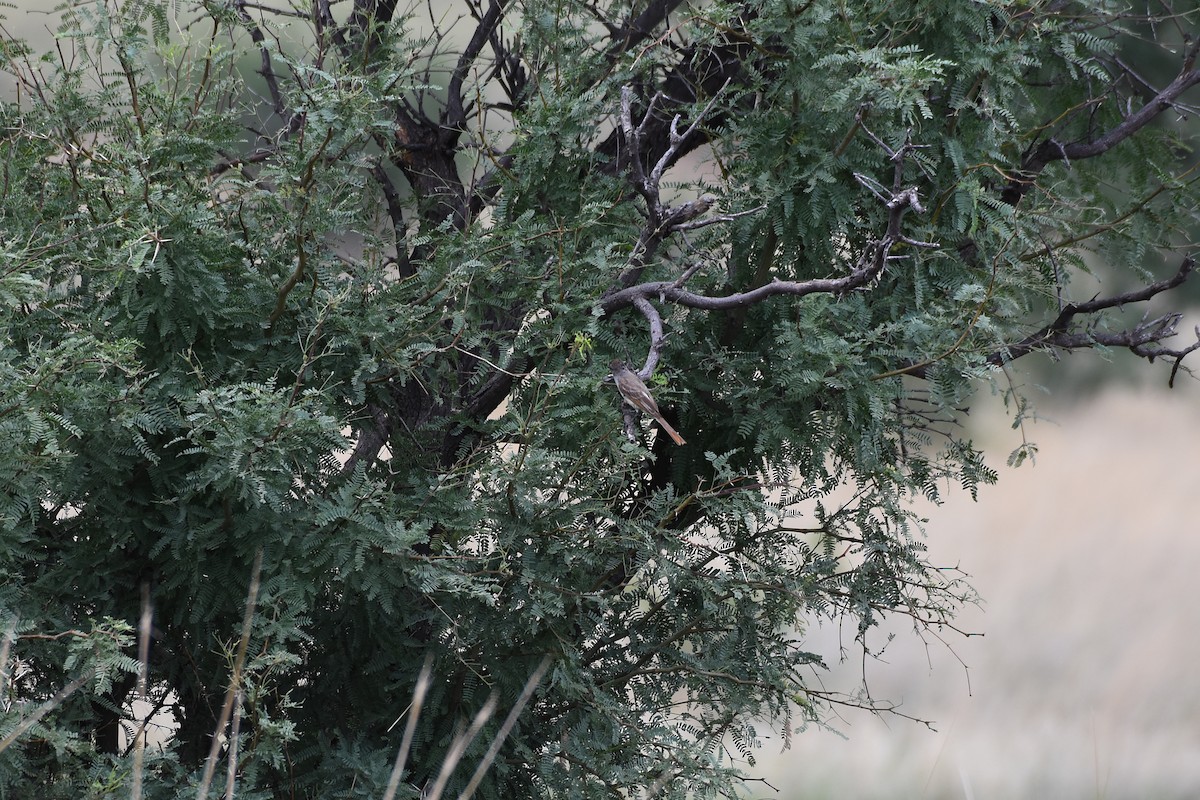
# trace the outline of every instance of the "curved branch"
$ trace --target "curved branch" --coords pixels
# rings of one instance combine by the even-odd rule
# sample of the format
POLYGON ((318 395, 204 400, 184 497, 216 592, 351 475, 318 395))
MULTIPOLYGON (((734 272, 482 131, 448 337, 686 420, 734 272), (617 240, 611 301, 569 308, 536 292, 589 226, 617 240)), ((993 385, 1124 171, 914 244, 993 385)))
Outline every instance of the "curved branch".
POLYGON ((1177 98, 1190 88, 1200 83, 1200 69, 1193 68, 1200 49, 1200 37, 1187 50, 1181 71, 1171 83, 1144 105, 1102 136, 1092 141, 1063 144, 1051 137, 1026 154, 1018 171, 1001 192, 1001 199, 1014 207, 1033 186, 1041 172, 1052 162, 1086 159, 1101 155, 1142 129, 1163 111, 1174 106, 1177 98))
POLYGON ((676 286, 676 281, 658 281, 639 284, 619 291, 602 300, 598 306, 606 315, 635 304, 636 300, 653 297, 683 306, 705 310, 735 309, 755 304, 775 295, 802 296, 817 293, 840 294, 869 284, 879 273, 893 243, 881 243, 879 249, 880 254, 870 266, 858 269, 842 278, 813 279, 804 281, 786 281, 777 279, 751 290, 716 297, 698 294, 676 286))
MULTIPOLYGON (((904 235, 901 223, 910 209, 920 213, 924 211, 916 187, 903 188, 904 167, 908 156, 920 147, 907 138, 900 148, 893 150, 876 137, 872 137, 894 164, 893 187, 889 190, 862 173, 853 173, 857 182, 869 190, 888 211, 886 229, 881 237, 867 247, 853 270, 843 277, 794 281, 775 279, 749 290, 718 297, 703 295, 684 289, 683 285, 700 266, 695 264, 674 281, 660 281, 629 285, 640 273, 645 261, 635 262, 622 277, 623 288, 608 291, 598 304, 603 314, 610 314, 628 306, 634 306, 647 318, 650 328, 651 346, 641 377, 649 377, 657 362, 664 338, 661 318, 648 298, 658 297, 660 301, 705 310, 723 310, 744 308, 776 295, 803 296, 816 293, 841 294, 873 283, 883 272, 891 258, 891 249, 900 242, 919 248, 937 248, 936 244, 917 241, 904 235)), ((639 244, 646 241, 648 231, 659 237, 650 241, 661 241, 660 232, 678 230, 673 224, 683 225, 694 217, 707 212, 713 201, 707 196, 684 206, 666 210, 668 218, 659 222, 655 217, 661 172, 656 168, 647 177, 637 150, 640 134, 650 118, 649 110, 640 125, 635 129, 630 111, 632 91, 627 89, 622 94, 622 127, 633 151, 633 178, 647 202, 650 219, 639 240, 639 244)), ((671 128, 671 144, 683 139, 677 133, 677 117, 671 128)))
POLYGON ((662 345, 665 338, 661 316, 651 303, 644 297, 633 298, 632 304, 647 320, 650 334, 651 344, 644 366, 638 373, 643 380, 648 379, 652 375, 660 357, 662 345))
POLYGON ((776 279, 750 290, 722 296, 703 295, 682 288, 682 279, 641 283, 613 292, 600 299, 598 307, 606 315, 654 297, 683 306, 705 310, 737 309, 755 304, 775 295, 803 296, 816 293, 841 294, 869 285, 881 275, 891 257, 891 249, 900 242, 925 247, 933 246, 905 238, 901 232, 901 220, 910 208, 920 211, 921 207, 916 189, 910 188, 896 193, 891 198, 881 198, 889 210, 887 233, 870 246, 855 269, 843 277, 790 281, 776 279))
POLYGON ((1190 256, 1185 258, 1173 276, 1153 283, 1139 290, 1077 304, 1067 304, 1051 323, 1020 341, 990 354, 985 361, 991 365, 1000 366, 1034 351, 1048 348, 1077 349, 1098 344, 1135 348, 1174 335, 1178 318, 1171 325, 1159 324, 1168 318, 1162 318, 1127 331, 1112 334, 1096 332, 1085 334, 1070 334, 1066 331, 1078 314, 1091 314, 1137 302, 1144 302, 1185 282, 1195 267, 1195 258, 1190 256))
POLYGON ((486 13, 479 19, 479 23, 472 37, 458 59, 449 82, 447 104, 442 115, 442 137, 444 146, 453 146, 466 127, 466 114, 462 93, 463 84, 471 65, 495 34, 503 17, 508 0, 492 0, 486 13))
POLYGON ((615 63, 617 59, 635 45, 647 39, 654 30, 667 19, 668 15, 684 1, 682 0, 651 0, 643 12, 635 18, 629 20, 619 28, 613 31, 611 37, 612 43, 606 53, 606 57, 609 63, 615 63))

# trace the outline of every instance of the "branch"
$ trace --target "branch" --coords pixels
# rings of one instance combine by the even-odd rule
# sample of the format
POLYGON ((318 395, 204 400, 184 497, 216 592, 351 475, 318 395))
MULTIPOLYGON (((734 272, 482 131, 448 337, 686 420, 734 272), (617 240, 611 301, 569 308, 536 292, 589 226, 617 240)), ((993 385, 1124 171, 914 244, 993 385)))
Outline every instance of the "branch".
MULTIPOLYGON (((1045 338, 1045 343, 1060 349, 1083 349, 1099 345, 1111 347, 1125 347, 1138 354, 1149 353, 1149 346, 1155 344, 1162 339, 1175 335, 1182 314, 1172 313, 1150 320, 1145 320, 1131 329, 1113 332, 1101 331, 1091 331, 1084 333, 1057 332, 1045 338)), ((1153 358, 1160 353, 1156 349, 1153 358)))
MULTIPOLYGON (((714 93, 708 102, 682 134, 677 130, 683 115, 677 114, 673 117, 668 130, 668 147, 656 163, 651 173, 650 178, 657 188, 664 172, 678 157, 680 149, 691 139, 696 135, 700 125, 711 113, 716 104, 730 84, 731 79, 726 79, 718 91, 714 93)), ((644 133, 648 121, 643 121, 640 132, 644 133)))
MULTIPOLYGON (((991 365, 1000 366, 1034 351, 1048 348, 1075 349, 1103 344, 1133 348, 1144 347, 1174 334, 1179 315, 1173 315, 1142 324, 1129 331, 1110 333, 1068 334, 1067 329, 1078 314, 1091 314, 1132 303, 1144 302, 1159 294, 1175 288, 1184 283, 1195 267, 1195 259, 1190 256, 1184 259, 1177 271, 1172 277, 1151 284, 1141 289, 1110 297, 1077 304, 1067 304, 1051 323, 1020 341, 989 355, 986 360, 991 365)), ((1175 355, 1180 359, 1188 350, 1178 354, 1164 350, 1163 355, 1175 355)))
MULTIPOLYGON (((748 77, 742 65, 755 48, 748 36, 726 44, 708 48, 703 52, 697 52, 699 45, 693 45, 681 50, 678 62, 658 83, 661 99, 660 110, 669 114, 696 102, 703 97, 710 97, 727 86, 745 86, 748 77)), ((618 127, 594 149, 602 164, 600 170, 605 174, 616 176, 629 171, 632 154, 627 151, 623 131, 618 127)), ((666 116, 650 120, 642 136, 642 150, 648 161, 667 149, 669 123, 666 116)), ((673 157, 676 161, 708 140, 704 130, 698 130, 678 146, 673 157)), ((731 107, 716 112, 707 120, 710 128, 720 124, 735 109, 731 107)))
POLYGON ((94 677, 94 669, 86 672, 65 686, 44 702, 27 717, 17 723, 0 742, 0 752, 6 749, 28 730, 38 723, 43 718, 66 700, 69 696, 89 682, 94 677))
POLYGON ((683 306, 705 310, 733 309, 752 305, 773 296, 786 294, 798 297, 816 293, 841 294, 869 284, 882 269, 882 264, 888 257, 881 246, 878 251, 882 257, 873 258, 867 266, 858 268, 842 278, 813 279, 805 281, 787 281, 776 279, 755 289, 722 296, 701 295, 678 287, 675 281, 660 281, 638 284, 616 292, 600 301, 599 307, 603 313, 609 314, 635 304, 636 299, 654 297, 683 306))
POLYGON ((443 112, 441 121, 443 146, 452 147, 466 127, 466 116, 462 93, 463 83, 471 65, 492 38, 498 28, 509 0, 491 0, 488 10, 482 17, 471 39, 461 54, 453 71, 448 88, 447 104, 443 112))
POLYGON ((352 55, 350 44, 353 39, 361 42, 363 63, 369 61, 375 50, 383 44, 382 34, 395 15, 398 0, 354 0, 352 11, 344 26, 335 32, 334 39, 341 46, 348 61, 352 55))
POLYGON ((399 276, 403 279, 414 275, 415 271, 411 263, 407 249, 406 239, 407 225, 404 218, 404 204, 396 187, 381 162, 376 162, 371 169, 371 174, 379 186, 385 200, 388 216, 392 224, 394 245, 396 249, 395 261, 399 276))
POLYGON ((648 154, 644 151, 645 135, 655 121, 655 109, 664 100, 661 92, 652 95, 638 125, 634 124, 632 108, 635 95, 631 86, 624 86, 621 93, 620 130, 625 144, 631 184, 645 202, 647 220, 632 251, 629 265, 621 274, 613 291, 620 287, 628 287, 637 281, 662 242, 675 231, 699 227, 700 223, 692 222, 709 210, 717 198, 708 195, 673 206, 664 205, 661 199, 661 182, 665 172, 678 156, 681 148, 695 137, 700 125, 712 111, 728 84, 728 80, 699 112, 683 134, 678 131, 682 115, 676 114, 670 123, 667 147, 647 174, 648 154))
MULTIPOLYGON (((1128 330, 1112 332, 1090 330, 1085 333, 1070 333, 1067 329, 1078 314, 1091 314, 1137 302, 1144 302, 1183 283, 1194 268, 1195 258, 1189 257, 1184 259, 1174 276, 1139 289, 1109 298, 1097 299, 1081 304, 1070 304, 1063 308, 1054 321, 1016 343, 1002 348, 986 356, 985 363, 1000 367, 1035 351, 1084 349, 1099 346, 1128 348, 1132 353, 1151 362, 1160 357, 1174 362, 1168 384, 1173 386, 1183 358, 1200 347, 1200 326, 1196 328, 1197 343, 1181 350, 1158 346, 1159 341, 1175 335, 1182 315, 1175 313, 1142 322, 1128 330)), ((939 356, 928 360, 910 364, 873 376, 874 380, 906 375, 923 379, 928 376, 929 367, 944 356, 939 356)), ((955 351, 966 337, 965 333, 949 352, 955 351)))
POLYGON ((359 436, 351 453, 340 472, 340 476, 344 478, 351 476, 360 463, 369 466, 375 463, 382 449, 390 439, 392 426, 389 414, 381 407, 373 403, 368 403, 365 410, 371 419, 363 424, 359 431, 359 436))
POLYGON ((1076 334, 1058 333, 1047 338, 1045 342, 1047 346, 1065 350, 1090 348, 1097 345, 1129 349, 1134 355, 1145 358, 1152 363, 1157 357, 1172 361, 1172 367, 1167 386, 1173 388, 1176 376, 1181 369, 1192 374, 1187 368, 1182 367, 1182 361, 1189 354, 1200 349, 1200 325, 1194 329, 1197 341, 1184 349, 1172 349, 1159 345, 1161 340, 1174 336, 1182 315, 1175 312, 1152 320, 1144 321, 1130 330, 1115 332, 1092 332, 1076 334))
POLYGON ((653 208, 657 206, 657 186, 650 183, 646 174, 642 154, 642 138, 653 116, 655 105, 662 99, 662 93, 657 93, 651 97, 639 124, 635 128, 632 116, 632 106, 634 97, 633 88, 627 85, 621 89, 621 100, 620 127, 630 158, 630 170, 635 188, 644 197, 653 214, 653 208))
POLYGON ((654 114, 657 105, 663 101, 664 95, 660 92, 652 96, 639 124, 635 127, 632 120, 633 89, 628 84, 622 88, 620 126, 627 149, 627 155, 635 188, 645 199, 649 216, 657 229, 668 214, 668 210, 661 203, 660 186, 663 175, 681 154, 683 147, 694 140, 702 122, 711 114, 717 102, 728 87, 731 79, 726 79, 683 133, 678 132, 682 114, 674 114, 667 130, 667 146, 647 175, 645 165, 649 163, 649 155, 644 149, 646 135, 655 119, 654 114))
POLYGON ((1181 71, 1171 83, 1138 110, 1125 118, 1120 124, 1093 141, 1062 144, 1053 138, 1047 139, 1026 155, 1019 170, 1011 179, 1001 193, 1001 199, 1014 207, 1033 186, 1041 172, 1051 163, 1061 160, 1066 161, 1090 158, 1103 154, 1134 134, 1151 122, 1158 114, 1174 105, 1177 98, 1190 88, 1200 83, 1200 69, 1193 68, 1200 49, 1200 37, 1187 50, 1181 71))
MULTIPOLYGON (((753 208, 734 213, 717 215, 707 219, 688 222, 673 222, 672 231, 690 231, 710 226, 715 224, 731 222, 739 218, 757 213, 768 208, 765 204, 753 208)), ((716 200, 710 195, 705 195, 697 200, 685 204, 679 208, 688 207, 689 212, 698 208, 695 214, 689 214, 688 219, 708 210, 716 200)))
POLYGON ((682 0, 651 0, 644 11, 634 19, 629 20, 618 29, 614 30, 611 37, 612 43, 606 53, 606 58, 611 64, 632 47, 648 38, 652 31, 667 19, 668 15, 684 1, 682 0))
POLYGON ((659 360, 663 343, 665 338, 661 316, 650 302, 644 297, 637 297, 632 300, 632 304, 647 320, 649 328, 651 343, 645 364, 638 374, 643 380, 647 379, 652 375, 659 360))
POLYGON ((265 36, 260 26, 254 22, 246 8, 247 4, 244 0, 238 0, 235 7, 236 14, 243 23, 254 45, 259 49, 261 62, 259 73, 264 79, 272 99, 272 110, 280 117, 285 117, 285 105, 272 64, 269 52, 265 44, 265 36))
POLYGON ((463 412, 472 419, 488 417, 508 397, 515 382, 528 374, 531 368, 531 357, 527 354, 514 354, 507 368, 494 370, 492 374, 478 391, 464 405, 463 412))
MULTIPOLYGON (((659 358, 664 338, 661 318, 649 299, 653 297, 679 305, 706 310, 739 309, 761 302, 774 295, 802 296, 815 293, 841 294, 870 284, 877 280, 892 258, 891 250, 898 242, 921 248, 937 248, 936 244, 921 242, 905 236, 902 230, 903 218, 909 210, 924 211, 915 187, 903 188, 904 168, 908 155, 920 148, 907 135, 903 145, 896 149, 889 147, 868 131, 868 135, 887 155, 893 166, 892 190, 885 189, 878 181, 859 173, 853 173, 857 182, 871 192, 888 211, 885 234, 866 247, 855 268, 847 275, 840 278, 813 279, 805 281, 785 281, 777 278, 747 291, 716 297, 699 294, 683 288, 684 283, 700 268, 700 264, 691 266, 676 280, 644 283, 610 291, 601 299, 599 307, 603 314, 611 314, 627 306, 636 307, 649 322, 651 346, 641 376, 646 379, 653 371, 659 358)), ((649 113, 638 128, 634 128, 630 111, 631 90, 623 91, 621 124, 629 140, 636 145, 649 113)), ((649 206, 653 207, 661 175, 652 171, 643 193, 649 206)), ((699 211, 686 218, 708 211, 712 200, 706 197, 672 210, 682 220, 685 206, 699 206, 699 211)), ((633 172, 644 176, 638 154, 635 150, 633 172)), ((643 261, 626 270, 626 276, 640 274, 643 261)), ((646 234, 651 230, 649 224, 638 241, 659 241, 646 234)), ((661 224, 653 230, 655 235, 664 228, 674 230, 668 225, 661 224)), ((678 138, 673 123, 672 142, 678 138)))
MULTIPOLYGON (((599 307, 604 314, 610 314, 643 300, 653 297, 683 306, 706 310, 736 309, 755 304, 775 295, 790 295, 798 297, 816 293, 841 294, 869 285, 881 275, 892 256, 891 251, 897 243, 906 243, 920 247, 936 247, 931 244, 910 239, 902 234, 902 219, 909 209, 922 210, 917 190, 911 187, 889 194, 875 192, 889 212, 886 233, 868 247, 854 269, 844 277, 789 281, 776 279, 753 289, 722 296, 703 295, 682 288, 682 280, 648 282, 630 286, 612 292, 601 299, 599 307)), ((869 185, 869 181, 857 175, 863 185, 869 185)), ((912 147, 907 144, 903 152, 912 147)))
MULTIPOLYGON (((258 71, 266 83, 271 99, 271 109, 276 116, 287 119, 287 126, 273 138, 264 133, 259 133, 260 144, 253 153, 247 156, 225 156, 210 169, 209 176, 216 177, 233 168, 242 169, 245 178, 253 182, 254 178, 242 168, 246 165, 265 161, 277 155, 281 144, 300 131, 306 121, 305 112, 295 111, 289 114, 272 64, 270 52, 266 46, 266 36, 261 26, 253 20, 246 8, 256 6, 243 0, 238 0, 234 10, 260 53, 260 67, 258 71)), ((275 9, 274 13, 284 13, 275 9)))

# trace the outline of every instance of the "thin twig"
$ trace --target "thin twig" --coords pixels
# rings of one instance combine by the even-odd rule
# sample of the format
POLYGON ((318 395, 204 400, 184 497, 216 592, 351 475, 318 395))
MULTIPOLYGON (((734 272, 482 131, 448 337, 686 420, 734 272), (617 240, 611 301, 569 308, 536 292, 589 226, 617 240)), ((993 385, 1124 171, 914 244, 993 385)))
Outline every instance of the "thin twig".
POLYGON ((24 733, 39 722, 43 718, 62 703, 72 694, 88 682, 95 674, 95 670, 88 670, 39 706, 34 712, 24 719, 7 735, 0 742, 0 752, 4 751, 24 733))
POLYGON ((394 766, 382 800, 393 800, 396 793, 405 768, 408 755, 410 751, 418 719, 422 709, 424 700, 431 683, 432 658, 428 656, 417 679, 412 701, 408 709, 408 719, 394 766))
POLYGON ((475 772, 457 800, 469 800, 497 755, 501 746, 513 728, 520 714, 530 699, 551 663, 551 658, 547 655, 530 676, 517 700, 510 711, 489 748, 479 762, 475 772))
POLYGON ((242 630, 233 666, 233 672, 226 696, 212 739, 212 744, 207 758, 196 800, 205 800, 215 773, 216 764, 221 750, 221 735, 230 721, 234 705, 241 685, 242 673, 249 641, 251 635, 256 604, 260 583, 263 552, 261 546, 256 553, 251 572, 242 630))
POLYGON ((444 759, 438 775, 432 787, 423 796, 423 800, 439 800, 451 775, 464 754, 467 748, 494 712, 496 705, 496 699, 493 694, 485 703, 473 720, 471 725, 467 731, 455 737, 444 759))
MULTIPOLYGON (((142 607, 138 628, 138 656, 139 668, 137 680, 137 698, 144 702, 147 696, 150 637, 152 626, 152 610, 149 584, 145 582, 141 586, 142 600, 142 607)), ((143 771, 147 718, 139 723, 135 736, 130 794, 130 800, 140 800, 143 786, 143 771)))

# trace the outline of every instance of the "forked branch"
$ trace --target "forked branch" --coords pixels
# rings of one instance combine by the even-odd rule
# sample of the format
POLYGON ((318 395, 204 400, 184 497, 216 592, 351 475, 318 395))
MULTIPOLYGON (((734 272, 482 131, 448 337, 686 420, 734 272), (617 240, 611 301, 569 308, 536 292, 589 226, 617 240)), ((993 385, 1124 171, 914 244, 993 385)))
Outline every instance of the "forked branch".
POLYGON ((1174 313, 1144 321, 1129 329, 1115 332, 1101 331, 1072 332, 1070 328, 1078 316, 1098 313, 1102 311, 1142 302, 1182 285, 1195 269, 1195 257, 1189 256, 1183 260, 1174 275, 1136 290, 1105 298, 1096 298, 1088 302, 1066 305, 1052 322, 1018 342, 992 353, 986 359, 989 364, 1000 366, 1037 350, 1071 350, 1102 346, 1126 348, 1135 354, 1151 361, 1160 358, 1172 360, 1173 366, 1169 383, 1173 384, 1184 357, 1200 348, 1200 327, 1196 331, 1198 343, 1182 349, 1165 348, 1160 342, 1175 335, 1182 315, 1174 313))
MULTIPOLYGON (((933 248, 938 245, 910 238, 903 233, 903 219, 909 210, 924 212, 917 189, 903 186, 903 173, 906 159, 918 147, 907 141, 897 150, 880 144, 895 167, 892 189, 856 172, 855 179, 873 194, 889 212, 883 235, 868 245, 850 272, 840 277, 792 281, 776 278, 756 288, 721 296, 704 295, 684 288, 683 283, 695 270, 690 268, 681 279, 629 284, 628 279, 640 274, 644 261, 625 273, 625 287, 611 291, 600 300, 599 307, 606 315, 631 306, 637 307, 651 323, 651 351, 645 372, 652 371, 661 343, 661 333, 655 334, 656 310, 653 317, 645 312, 651 299, 697 309, 714 311, 747 307, 777 295, 803 296, 816 293, 841 294, 870 285, 878 279, 894 256, 891 250, 900 243, 920 248, 933 248)), ((634 151, 630 160, 633 181, 651 209, 659 208, 657 217, 653 213, 643 234, 643 242, 649 230, 656 237, 665 229, 669 232, 699 227, 711 221, 690 221, 709 210, 712 200, 705 198, 673 208, 663 208, 658 201, 662 171, 657 168, 669 159, 667 155, 647 174, 638 153, 634 151)), ((631 113, 632 93, 626 90, 622 98, 622 125, 631 146, 636 148, 656 101, 652 100, 646 114, 636 126, 631 113)), ((746 213, 757 211, 761 208, 713 219, 712 223, 731 220, 746 213)), ((672 133, 672 142, 681 141, 687 134, 672 133)))
POLYGON ((1035 184, 1039 175, 1049 164, 1061 160, 1067 162, 1099 156, 1113 148, 1146 126, 1166 109, 1174 107, 1181 94, 1200 83, 1200 69, 1195 66, 1200 49, 1200 36, 1188 48, 1180 71, 1172 82, 1137 110, 1125 117, 1122 122, 1100 136, 1088 141, 1064 143, 1050 137, 1027 152, 1020 166, 1001 193, 1001 200, 1015 206, 1035 184))

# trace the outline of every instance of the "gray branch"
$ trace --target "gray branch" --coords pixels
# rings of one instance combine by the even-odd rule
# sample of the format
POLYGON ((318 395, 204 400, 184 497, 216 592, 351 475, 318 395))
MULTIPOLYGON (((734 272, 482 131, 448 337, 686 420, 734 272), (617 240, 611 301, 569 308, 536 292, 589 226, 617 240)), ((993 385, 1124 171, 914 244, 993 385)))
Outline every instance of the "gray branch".
POLYGON ((1140 130, 1166 109, 1174 107, 1178 98, 1189 89, 1200 83, 1200 69, 1194 68, 1200 48, 1200 37, 1188 48, 1181 70, 1171 83, 1136 111, 1131 113, 1119 124, 1094 140, 1064 144, 1050 137, 1026 154, 1018 171, 1001 192, 1001 200, 1015 206, 1035 183, 1038 176, 1051 163, 1061 160, 1067 162, 1100 156, 1140 130))

